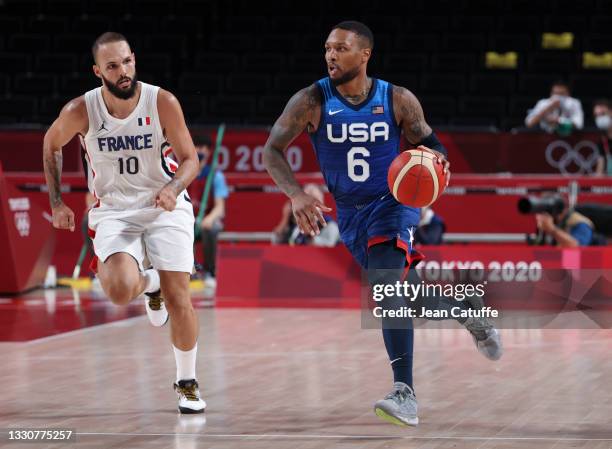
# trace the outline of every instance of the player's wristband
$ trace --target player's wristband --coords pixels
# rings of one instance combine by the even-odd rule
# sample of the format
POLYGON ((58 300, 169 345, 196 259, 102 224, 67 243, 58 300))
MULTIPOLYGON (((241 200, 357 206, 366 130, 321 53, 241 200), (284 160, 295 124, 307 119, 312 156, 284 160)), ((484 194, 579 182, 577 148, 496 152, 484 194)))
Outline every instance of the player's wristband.
POLYGON ((432 133, 417 144, 422 145, 429 148, 439 152, 447 156, 448 152, 446 149, 438 139, 435 133, 432 130, 432 133))

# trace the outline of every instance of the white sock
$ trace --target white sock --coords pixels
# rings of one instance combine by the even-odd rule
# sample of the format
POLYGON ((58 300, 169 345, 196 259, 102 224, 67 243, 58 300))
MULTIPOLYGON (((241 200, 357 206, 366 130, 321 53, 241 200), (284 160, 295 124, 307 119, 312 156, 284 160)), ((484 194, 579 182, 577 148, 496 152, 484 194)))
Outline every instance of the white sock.
POLYGON ((177 384, 179 380, 183 380, 196 379, 196 368, 197 346, 197 341, 195 345, 191 350, 187 351, 183 351, 177 348, 173 345, 177 369, 176 380, 177 384))
POLYGON ((154 269, 148 269, 144 271, 143 275, 145 279, 145 283, 144 292, 147 293, 152 293, 158 291, 160 288, 160 279, 158 271, 154 269))

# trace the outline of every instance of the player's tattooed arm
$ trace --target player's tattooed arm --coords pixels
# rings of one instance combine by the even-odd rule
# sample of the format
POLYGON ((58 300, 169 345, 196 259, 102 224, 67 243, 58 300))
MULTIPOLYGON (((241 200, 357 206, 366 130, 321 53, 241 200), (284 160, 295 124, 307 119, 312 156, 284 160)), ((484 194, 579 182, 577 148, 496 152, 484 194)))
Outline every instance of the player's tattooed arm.
POLYGON ((199 168, 199 162, 191 136, 187 128, 180 103, 170 92, 160 89, 158 95, 158 111, 161 125, 167 138, 178 161, 178 167, 173 177, 156 196, 156 205, 170 211, 176 207, 176 198, 193 180, 197 175, 199 168))
POLYGON ((276 121, 265 144, 263 153, 265 166, 268 172, 280 189, 290 198, 302 191, 301 187, 297 181, 286 159, 284 152, 294 139, 305 130, 311 131, 316 128, 321 104, 320 94, 316 85, 312 85, 299 91, 290 99, 281 115, 276 121))
POLYGON ((426 122, 422 108, 420 103, 414 94, 404 87, 393 86, 393 103, 396 122, 401 126, 406 139, 410 144, 415 145, 424 146, 438 155, 439 160, 443 164, 445 172, 449 170, 450 164, 445 155, 446 151, 437 138, 430 127, 426 122))
POLYGON ((50 203, 53 215, 53 226, 59 229, 67 229, 74 230, 74 212, 63 203, 61 195, 62 149, 77 133, 85 135, 88 129, 88 119, 84 97, 78 97, 65 105, 60 114, 45 134, 43 144, 43 161, 45 176, 48 188, 50 203))
POLYGON ((63 158, 61 151, 55 151, 50 154, 46 153, 44 155, 44 169, 47 183, 50 202, 52 208, 56 208, 62 203, 61 190, 60 183, 61 185, 61 177, 63 158))
POLYGON ((396 121, 401 127, 408 142, 414 145, 419 143, 431 134, 432 130, 426 122, 424 116, 423 110, 418 100, 414 94, 404 87, 393 86, 393 102, 396 121))
POLYGON ((321 212, 332 210, 315 198, 305 193, 296 179, 286 159, 284 152, 293 140, 305 130, 314 131, 318 125, 321 105, 320 93, 316 85, 311 85, 295 94, 289 101, 281 115, 274 124, 264 148, 264 163, 268 172, 280 189, 290 198, 293 212, 297 225, 302 232, 313 236, 320 233, 319 228, 327 224, 321 212))

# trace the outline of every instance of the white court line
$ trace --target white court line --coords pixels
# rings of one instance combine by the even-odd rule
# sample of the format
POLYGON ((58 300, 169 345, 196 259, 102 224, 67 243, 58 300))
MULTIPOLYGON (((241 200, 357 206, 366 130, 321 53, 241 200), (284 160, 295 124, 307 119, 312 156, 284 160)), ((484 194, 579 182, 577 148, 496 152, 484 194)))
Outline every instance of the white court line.
POLYGON ((154 436, 211 438, 220 439, 328 439, 352 439, 375 440, 447 440, 486 441, 490 440, 497 441, 594 441, 612 441, 612 438, 575 438, 553 437, 504 437, 498 436, 484 437, 476 436, 402 436, 392 435, 388 436, 382 435, 334 435, 312 434, 216 434, 194 433, 142 433, 98 432, 76 432, 76 437, 83 436, 137 436, 150 437, 154 436))
POLYGON ((81 334, 86 333, 108 327, 123 327, 130 323, 129 322, 144 318, 146 315, 145 314, 123 319, 107 323, 103 323, 73 330, 72 331, 64 332, 57 334, 27 341, 25 342, 16 342, 27 345, 31 345, 43 342, 46 342, 66 337, 72 336, 76 334, 81 334))

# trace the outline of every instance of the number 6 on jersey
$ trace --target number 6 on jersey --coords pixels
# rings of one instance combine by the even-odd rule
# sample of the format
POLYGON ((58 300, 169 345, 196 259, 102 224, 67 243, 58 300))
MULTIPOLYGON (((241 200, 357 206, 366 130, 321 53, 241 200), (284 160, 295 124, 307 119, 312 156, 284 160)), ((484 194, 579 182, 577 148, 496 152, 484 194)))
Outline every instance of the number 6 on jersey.
POLYGON ((352 147, 350 151, 347 154, 347 158, 348 174, 351 180, 358 182, 364 182, 369 178, 370 174, 370 168, 368 162, 363 158, 370 157, 370 152, 366 148, 362 147, 352 147), (356 154, 362 156, 362 158, 355 158, 356 154), (360 174, 358 174, 356 168, 360 167, 360 174))

